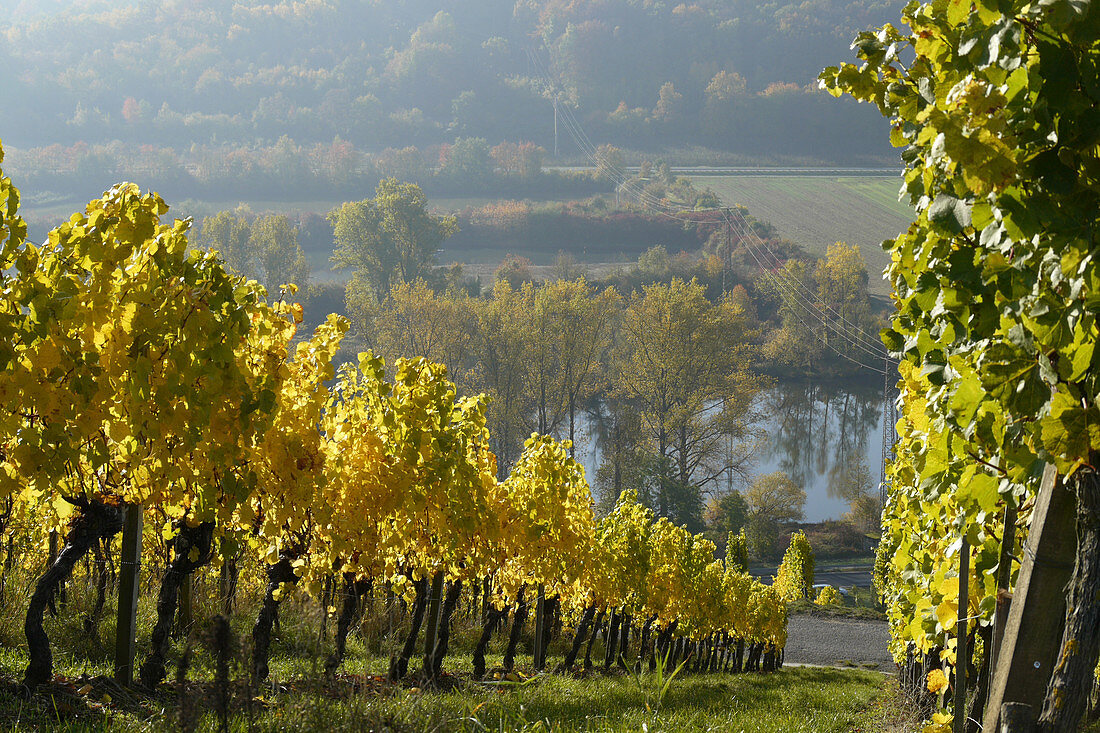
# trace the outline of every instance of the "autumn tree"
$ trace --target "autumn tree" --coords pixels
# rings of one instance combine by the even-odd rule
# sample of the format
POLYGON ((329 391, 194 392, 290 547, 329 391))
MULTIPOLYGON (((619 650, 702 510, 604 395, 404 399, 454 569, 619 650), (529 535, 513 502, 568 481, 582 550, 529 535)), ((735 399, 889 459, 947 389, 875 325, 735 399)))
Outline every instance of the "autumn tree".
MULTIPOLYGON (((752 401, 763 381, 750 370, 750 334, 742 311, 728 300, 712 305, 697 282, 675 279, 668 285, 655 284, 633 293, 623 315, 615 354, 617 371, 614 388, 617 395, 637 406, 652 453, 659 459, 670 461, 677 483, 711 490, 721 476, 745 472, 749 446, 732 455, 726 450, 730 441, 748 437, 752 401)), ((673 499, 661 490, 656 498, 656 511, 667 517, 673 499)))
POLYGON ((526 257, 508 253, 494 272, 494 281, 507 281, 513 290, 518 290, 526 283, 533 281, 534 277, 530 269, 532 265, 531 261, 526 257))
POLYGON ((763 558, 770 557, 776 552, 780 526, 802 519, 806 497, 806 492, 781 471, 757 477, 744 494, 748 510, 748 539, 750 550, 755 556, 763 558))
POLYGON ((864 456, 856 454, 848 457, 846 461, 837 464, 830 474, 829 493, 842 499, 848 503, 849 507, 843 518, 863 533, 875 533, 879 527, 882 505, 877 485, 864 456))
MULTIPOLYGON (((822 373, 836 370, 837 364, 831 353, 852 354, 855 359, 864 360, 869 357, 859 344, 867 342, 876 331, 868 287, 869 279, 865 262, 857 246, 838 242, 829 246, 827 255, 812 267, 805 260, 792 258, 785 261, 775 274, 765 274, 758 279, 757 289, 776 310, 781 327, 771 333, 765 346, 765 355, 775 363, 790 369, 822 373)), ((842 366, 851 366, 852 362, 843 359, 842 366)))
POLYGON ((308 285, 310 269, 298 240, 298 231, 286 215, 268 215, 259 217, 252 222, 249 234, 248 243, 255 266, 256 277, 269 293, 276 293, 283 284, 292 283, 303 289, 308 285))
POLYGON ((477 137, 457 138, 453 145, 446 147, 444 152, 441 156, 440 174, 470 184, 480 183, 488 178, 492 172, 493 162, 490 148, 487 141, 483 138, 477 137))
POLYGON ((602 144, 596 148, 597 166, 594 174, 597 180, 617 182, 618 177, 622 175, 626 164, 624 155, 620 149, 609 144, 602 144))
POLYGON ((527 324, 514 316, 522 306, 522 295, 512 288, 506 280, 497 280, 490 297, 472 301, 474 308, 473 329, 470 350, 474 367, 470 379, 477 389, 486 392, 490 398, 487 420, 491 431, 494 453, 498 456, 500 476, 506 476, 512 461, 518 456, 525 433, 526 418, 523 397, 525 382, 526 341, 524 330, 527 324))
POLYGON ((712 500, 708 508, 706 519, 709 528, 714 536, 722 542, 716 541, 717 545, 721 546, 729 533, 736 534, 742 531, 749 521, 749 506, 743 493, 737 490, 733 490, 725 493, 712 500))
POLYGON ((546 152, 543 148, 530 142, 516 143, 504 142, 490 149, 490 156, 498 171, 505 175, 518 177, 524 180, 530 180, 539 176, 542 172, 542 165, 546 152))
POLYGON ((453 289, 438 295, 424 280, 418 278, 411 282, 395 282, 374 318, 373 329, 376 350, 390 359, 424 357, 432 362, 444 364, 457 382, 469 367, 469 350, 475 316, 475 306, 464 292, 453 289))
POLYGON ((867 332, 876 330, 870 328, 871 305, 868 288, 869 278, 865 261, 858 246, 837 242, 829 246, 826 257, 817 263, 814 274, 818 300, 825 314, 833 323, 833 328, 839 331, 839 336, 833 337, 827 331, 823 334, 826 340, 832 338, 837 348, 848 349, 855 340, 868 340, 867 332))
POLYGON ((576 414, 581 402, 594 394, 600 386, 599 378, 602 361, 612 343, 613 329, 621 301, 619 296, 611 287, 599 292, 582 278, 572 281, 560 280, 544 284, 539 290, 536 299, 536 312, 547 319, 554 334, 554 347, 558 355, 559 368, 557 389, 565 408, 569 424, 568 438, 572 442, 576 441, 576 414))
POLYGON ((664 122, 670 122, 682 113, 681 105, 683 100, 683 95, 675 89, 673 82, 665 82, 659 89, 657 102, 652 115, 658 120, 664 122))
POLYGON ((240 208, 236 211, 223 211, 203 219, 201 230, 200 244, 207 249, 217 252, 226 266, 243 275, 252 276, 253 268, 249 245, 250 221, 246 210, 240 208))
POLYGON ((436 217, 428 211, 426 198, 420 187, 390 178, 379 182, 373 199, 345 203, 331 212, 328 217, 334 228, 335 249, 330 260, 337 269, 350 268, 353 274, 348 287, 349 302, 357 297, 371 297, 378 302, 384 300, 394 282, 408 282, 430 274, 437 249, 445 239, 457 232, 457 222, 453 216, 436 217))

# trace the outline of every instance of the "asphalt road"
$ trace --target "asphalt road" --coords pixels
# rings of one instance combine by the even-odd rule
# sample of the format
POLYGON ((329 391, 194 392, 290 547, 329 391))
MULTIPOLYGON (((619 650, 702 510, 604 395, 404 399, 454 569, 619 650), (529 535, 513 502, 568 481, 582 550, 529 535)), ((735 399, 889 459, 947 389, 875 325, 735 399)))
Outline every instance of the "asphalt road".
POLYGON ((815 573, 815 583, 826 583, 835 587, 849 587, 854 586, 869 587, 872 583, 872 569, 863 570, 850 570, 820 571, 815 573))
POLYGON ((886 621, 840 618, 830 618, 808 615, 795 615, 790 617, 788 625, 788 639, 784 654, 784 662, 848 667, 855 666, 874 669, 884 672, 892 672, 896 667, 887 650, 889 636, 886 621))
MULTIPOLYGON (((834 569, 817 569, 815 573, 814 584, 826 583, 835 587, 849 587, 854 586, 867 587, 871 586, 873 569, 871 565, 865 566, 853 566, 834 569)), ((752 570, 752 574, 765 583, 770 584, 773 576, 777 572, 777 568, 758 568, 752 570)))

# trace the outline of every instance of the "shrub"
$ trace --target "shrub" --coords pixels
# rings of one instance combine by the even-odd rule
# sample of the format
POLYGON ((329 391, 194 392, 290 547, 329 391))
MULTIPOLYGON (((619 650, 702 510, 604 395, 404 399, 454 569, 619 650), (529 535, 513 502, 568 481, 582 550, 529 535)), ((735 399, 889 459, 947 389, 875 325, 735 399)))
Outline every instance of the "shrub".
POLYGON ((815 560, 814 553, 804 532, 800 531, 792 535, 790 544, 777 571, 774 581, 775 588, 784 599, 790 601, 808 598, 813 585, 815 560))
POLYGON ((842 605, 842 597, 838 590, 832 586, 826 585, 820 589, 818 596, 814 603, 819 606, 834 605, 842 605))

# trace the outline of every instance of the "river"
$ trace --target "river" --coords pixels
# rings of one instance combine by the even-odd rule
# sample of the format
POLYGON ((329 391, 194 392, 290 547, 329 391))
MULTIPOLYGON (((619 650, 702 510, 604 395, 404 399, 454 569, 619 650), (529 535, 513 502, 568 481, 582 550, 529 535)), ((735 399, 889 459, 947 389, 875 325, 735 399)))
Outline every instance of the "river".
MULTIPOLYGON (((749 478, 782 470, 806 491, 807 499, 804 511, 804 521, 813 522, 839 518, 849 507, 837 492, 845 469, 862 458, 876 491, 881 477, 881 458, 883 434, 883 384, 864 384, 816 385, 788 381, 761 392, 754 406, 760 417, 756 425, 761 431, 762 438, 757 445, 749 474, 749 478)), ((594 481, 595 472, 601 460, 601 450, 592 438, 588 416, 583 416, 578 422, 577 458, 583 463, 590 481, 594 481)), ((746 488, 735 483, 736 488, 746 488)))

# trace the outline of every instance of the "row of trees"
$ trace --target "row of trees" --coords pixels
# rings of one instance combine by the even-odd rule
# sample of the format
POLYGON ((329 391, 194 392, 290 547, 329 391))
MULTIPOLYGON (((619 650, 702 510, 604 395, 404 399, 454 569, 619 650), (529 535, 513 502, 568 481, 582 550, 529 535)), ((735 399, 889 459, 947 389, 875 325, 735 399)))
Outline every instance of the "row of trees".
POLYGON ((432 192, 444 194, 497 193, 536 196, 589 194, 610 187, 587 173, 542 170, 546 151, 535 143, 506 141, 491 146, 484 138, 456 137, 445 143, 417 147, 413 145, 369 151, 337 136, 330 141, 303 145, 284 134, 273 143, 195 143, 181 148, 155 144, 134 145, 125 142, 54 144, 11 150, 10 166, 14 173, 38 187, 57 193, 81 195, 104 180, 139 179, 150 182, 181 198, 241 198, 245 191, 250 197, 298 200, 310 197, 337 197, 352 189, 370 189, 380 178, 397 177, 420 184, 432 192))
MULTIPOLYGON (((0 177, 3 194, 0 324, 5 337, 0 386, 0 483, 4 539, 10 541, 18 524, 30 538, 44 527, 65 528, 65 545, 35 587, 27 612, 28 666, 24 683, 32 688, 51 679, 52 655, 41 617, 82 557, 143 515, 163 527, 171 557, 160 587, 151 653, 140 669, 143 683, 162 681, 179 588, 189 576, 218 557, 229 565, 244 548, 265 560, 267 588, 253 632, 255 675, 266 677, 272 623, 283 594, 298 583, 319 599, 324 581, 337 577, 345 584, 335 652, 326 667, 337 668, 360 597, 372 582, 394 587, 414 601, 409 637, 390 674, 404 677, 430 594, 443 606, 431 611, 423 675, 433 680, 446 654, 449 622, 463 584, 492 580, 497 608, 517 603, 516 623, 523 626, 525 587, 538 587, 542 619, 549 608, 582 609, 589 620, 598 607, 623 610, 644 592, 648 623, 661 627, 666 650, 676 634, 711 663, 731 652, 731 638, 752 644, 748 667, 776 665, 785 640, 786 612, 776 593, 713 558, 713 544, 643 510, 626 492, 609 519, 597 525, 583 469, 570 456, 571 444, 532 434, 502 481, 490 445, 485 395, 459 397, 442 364, 399 358, 392 373, 370 352, 335 372, 334 359, 348 324, 332 315, 307 338, 296 341, 302 306, 281 299, 271 303, 261 285, 230 273, 216 254, 189 248, 186 221, 163 224, 164 201, 129 184, 118 185, 52 233, 50 248, 25 242, 25 227, 17 215, 18 191, 0 177), (641 534, 648 539, 628 553, 613 539, 641 534)), ((536 645, 536 668, 546 658, 536 645)))
POLYGON ((650 286, 624 299, 612 288, 598 289, 582 279, 513 287, 505 280, 498 280, 489 296, 476 298, 458 289, 437 293, 422 280, 396 283, 380 303, 366 298, 352 303, 353 324, 372 346, 382 354, 419 353, 446 364, 467 391, 484 391, 492 397, 488 416, 495 437, 494 448, 505 466, 515 459, 520 437, 533 430, 575 438, 582 413, 602 433, 605 461, 597 480, 606 503, 627 487, 636 487, 642 502, 662 515, 701 529, 704 495, 715 493, 729 472, 742 479, 748 469, 752 446, 755 397, 766 381, 751 370, 753 331, 740 306, 732 297, 712 304, 697 283, 679 280, 650 286))

